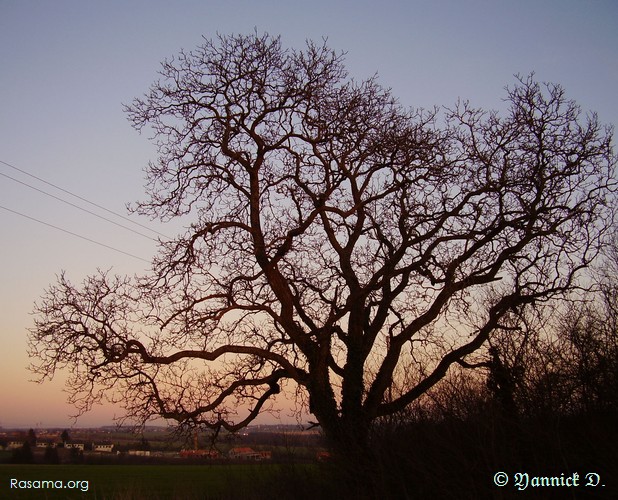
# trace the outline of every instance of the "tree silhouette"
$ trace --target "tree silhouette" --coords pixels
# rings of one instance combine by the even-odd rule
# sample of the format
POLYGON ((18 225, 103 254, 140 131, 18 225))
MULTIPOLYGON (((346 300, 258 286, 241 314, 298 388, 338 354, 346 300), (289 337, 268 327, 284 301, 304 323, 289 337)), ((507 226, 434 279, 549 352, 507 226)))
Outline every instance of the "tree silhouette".
POLYGON ((61 434, 61 440, 64 446, 67 442, 70 441, 70 437, 69 433, 67 429, 65 429, 61 434))
POLYGON ((32 447, 29 441, 24 441, 24 442, 21 448, 17 448, 13 450, 11 460, 12 463, 33 463, 34 459, 34 456, 32 451, 32 447))
POLYGON ((146 95, 125 107, 135 129, 152 131, 160 157, 147 168, 149 200, 137 204, 136 211, 164 220, 191 215, 186 233, 162 244, 149 275, 135 280, 98 272, 76 287, 62 274, 36 306, 36 322, 30 338, 31 354, 40 360, 33 368, 42 378, 68 367, 71 400, 83 411, 105 396, 124 405, 128 417, 144 422, 156 414, 183 424, 236 430, 250 423, 285 386, 314 415, 335 448, 350 455, 363 453, 372 421, 405 408, 442 379, 452 365, 479 349, 512 313, 580 286, 577 274, 597 256, 612 216, 610 199, 615 186, 615 159, 611 147, 611 130, 600 125, 595 114, 583 115, 558 85, 537 83, 532 77, 520 78, 506 93, 504 114, 475 109, 464 101, 443 112, 407 109, 373 78, 359 82, 348 77, 342 57, 324 45, 310 43, 302 50, 283 49, 279 38, 256 34, 248 36, 222 36, 162 63, 161 76, 146 95))
POLYGON ((36 433, 34 430, 35 429, 30 428, 28 431, 27 442, 31 445, 29 446, 35 447, 37 442, 37 438, 36 433))

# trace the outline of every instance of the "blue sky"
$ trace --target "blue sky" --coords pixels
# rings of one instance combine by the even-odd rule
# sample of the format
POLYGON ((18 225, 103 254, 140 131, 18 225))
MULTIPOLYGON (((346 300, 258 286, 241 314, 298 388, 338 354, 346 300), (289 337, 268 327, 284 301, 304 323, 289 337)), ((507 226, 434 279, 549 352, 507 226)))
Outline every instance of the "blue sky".
MULTIPOLYGON (((468 99, 476 106, 501 109, 504 87, 515 82, 513 75, 534 72, 539 80, 560 83, 584 110, 596 110, 604 123, 618 123, 618 2, 611 0, 488 1, 318 1, 310 2, 240 1, 108 1, 104 2, 0 0, 0 159, 116 212, 126 214, 125 203, 144 198, 142 169, 156 154, 146 135, 138 135, 128 124, 121 105, 144 93, 156 78, 160 61, 199 44, 202 36, 258 31, 281 35, 284 46, 301 47, 306 39, 328 38, 330 47, 347 52, 347 65, 351 75, 360 80, 377 73, 382 84, 391 88, 405 106, 453 105, 458 98, 468 99)), ((0 390, 0 427, 69 425, 70 407, 64 404, 61 379, 42 386, 31 383, 26 352, 26 329, 32 325, 31 306, 62 269, 76 282, 99 268, 130 274, 144 272, 147 263, 0 209, 2 236, 0 251, 0 390)), ((148 260, 157 249, 153 241, 96 218, 11 180, 7 175, 106 216, 111 216, 0 163, 0 205, 148 260)), ((79 420, 78 425, 106 424, 119 409, 104 407, 79 420)), ((179 224, 166 224, 130 217, 172 237, 179 229, 179 224)))

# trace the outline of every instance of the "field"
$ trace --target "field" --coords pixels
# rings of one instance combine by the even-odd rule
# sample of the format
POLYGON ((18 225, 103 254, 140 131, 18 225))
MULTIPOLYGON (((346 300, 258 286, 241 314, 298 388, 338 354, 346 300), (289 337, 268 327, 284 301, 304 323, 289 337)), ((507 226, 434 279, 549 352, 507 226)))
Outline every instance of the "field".
POLYGON ((139 465, 132 466, 118 465, 4 465, 0 466, 0 498, 7 499, 133 499, 137 498, 158 499, 194 499, 263 498, 262 494, 268 489, 276 498, 288 498, 293 492, 285 491, 291 484, 286 479, 296 482, 302 476, 317 487, 319 472, 317 466, 307 465, 284 466, 271 464, 249 465, 139 465), (32 483, 30 489, 11 488, 11 479, 13 484, 28 485, 14 481, 54 481, 57 486, 62 482, 66 489, 38 488, 38 483, 32 483), (67 485, 76 487, 67 490, 67 485))
MULTIPOLYGON (((497 417, 487 416, 469 421, 451 420, 419 422, 408 427, 383 432, 363 460, 352 463, 333 460, 321 463, 277 460, 267 463, 240 464, 228 462, 193 464, 179 460, 166 464, 61 464, 57 465, 27 464, 0 464, 0 499, 45 499, 148 500, 181 499, 317 500, 334 498, 359 500, 410 499, 504 500, 561 499, 618 499, 618 432, 615 415, 512 420, 510 427, 497 417), (54 486, 73 485, 73 489, 16 488, 11 486, 28 486, 27 481, 55 481, 54 486), (522 492, 520 476, 540 479, 536 484, 531 481, 522 492)), ((8 460, 11 454, 5 452, 0 458, 8 460)), ((29 486, 44 486, 32 482, 29 486)))

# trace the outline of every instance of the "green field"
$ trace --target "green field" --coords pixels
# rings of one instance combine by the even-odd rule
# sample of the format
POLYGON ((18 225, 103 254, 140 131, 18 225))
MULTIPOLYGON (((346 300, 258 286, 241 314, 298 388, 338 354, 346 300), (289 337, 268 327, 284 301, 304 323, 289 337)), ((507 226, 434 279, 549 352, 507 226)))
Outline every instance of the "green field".
MULTIPOLYGON (((319 476, 318 467, 309 465, 285 466, 269 464, 249 465, 0 465, 0 498, 5 499, 119 499, 202 499, 265 498, 272 494, 273 498, 288 498, 298 481, 315 484, 319 476), (81 481, 75 489, 32 488, 26 489, 11 488, 11 480, 24 481, 54 481, 58 487, 60 482, 81 481), (82 481, 88 481, 87 491, 81 491, 87 487, 82 481)), ((35 482, 30 486, 40 486, 35 482)))

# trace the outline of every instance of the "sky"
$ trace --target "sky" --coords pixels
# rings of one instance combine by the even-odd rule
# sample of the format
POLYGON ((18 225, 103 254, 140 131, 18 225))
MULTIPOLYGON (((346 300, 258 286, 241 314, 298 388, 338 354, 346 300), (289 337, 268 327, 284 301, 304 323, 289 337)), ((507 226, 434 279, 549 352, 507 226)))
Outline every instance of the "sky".
POLYGON ((182 229, 180 222, 166 224, 127 214, 126 204, 145 199, 143 167, 157 156, 153 145, 130 127, 122 106, 145 93, 156 78, 161 61, 218 34, 265 32, 282 37, 283 46, 301 48, 307 39, 327 39, 331 48, 345 52, 349 74, 360 80, 377 74, 381 84, 390 88, 403 105, 415 107, 451 106, 460 98, 487 109, 501 109, 505 86, 515 84, 514 75, 534 72, 538 80, 559 83, 585 111, 597 111, 602 123, 618 124, 618 1, 532 0, 507 1, 493 0, 321 1, 187 1, 148 0, 91 2, 69 1, 0 0, 0 363, 0 427, 81 427, 109 424, 122 410, 105 404, 74 422, 68 417, 75 412, 66 402, 62 373, 46 384, 35 384, 28 369, 27 334, 33 323, 32 306, 63 269, 76 284, 99 268, 130 275, 145 273, 157 248, 154 231, 172 237, 182 229), (83 200, 87 200, 139 223, 139 227, 83 200), (95 216, 40 192, 44 191, 99 215, 95 216))

